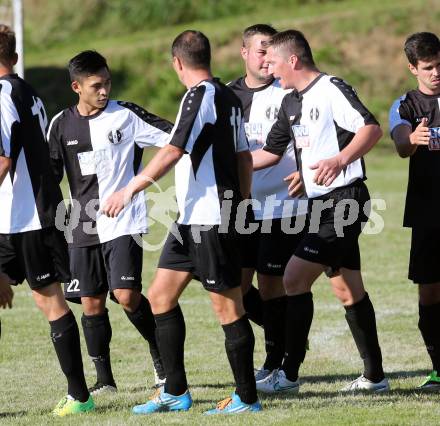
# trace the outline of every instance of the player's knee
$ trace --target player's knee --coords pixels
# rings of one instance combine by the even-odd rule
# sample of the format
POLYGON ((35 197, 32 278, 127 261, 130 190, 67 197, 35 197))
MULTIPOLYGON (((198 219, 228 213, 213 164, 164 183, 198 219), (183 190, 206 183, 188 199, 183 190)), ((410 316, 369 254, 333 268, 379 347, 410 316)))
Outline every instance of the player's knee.
POLYGON ((104 313, 105 309, 105 298, 103 299, 99 297, 83 297, 81 298, 81 302, 83 309, 83 311, 85 315, 98 315, 104 313))
POLYGON ((114 289, 114 295, 121 306, 126 310, 131 312, 135 310, 140 301, 140 293, 136 291, 129 289, 114 289))

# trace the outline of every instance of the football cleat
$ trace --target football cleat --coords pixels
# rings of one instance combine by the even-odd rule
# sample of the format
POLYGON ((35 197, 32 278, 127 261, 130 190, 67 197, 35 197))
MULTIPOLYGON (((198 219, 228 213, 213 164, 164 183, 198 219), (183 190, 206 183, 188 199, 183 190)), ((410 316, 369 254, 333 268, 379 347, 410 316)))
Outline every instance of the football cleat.
POLYGON ((255 381, 257 382, 263 380, 271 374, 274 370, 270 370, 266 369, 263 367, 262 367, 258 369, 255 369, 254 373, 255 375, 255 381))
POLYGON ((183 411, 187 411, 192 405, 192 399, 188 389, 184 394, 179 396, 175 396, 164 392, 163 388, 159 394, 155 396, 144 404, 134 406, 132 410, 133 414, 150 414, 160 412, 183 411))
POLYGON ((86 402, 82 402, 75 400, 72 396, 68 395, 61 399, 52 412, 52 415, 62 417, 69 415, 83 413, 88 412, 94 410, 95 405, 91 394, 86 402))
POLYGON ((93 386, 88 389, 91 395, 97 395, 107 393, 113 393, 117 392, 117 388, 115 383, 109 384, 102 383, 100 382, 96 382, 93 386))
POLYGON ((440 390, 440 378, 437 374, 437 371, 433 370, 430 374, 424 381, 421 385, 417 387, 417 389, 424 390, 440 390))
POLYGON ((270 375, 263 380, 256 383, 257 390, 266 393, 276 393, 281 392, 294 393, 298 393, 300 385, 299 380, 293 381, 287 380, 284 370, 274 370, 270 375))
POLYGON ((235 393, 233 393, 232 396, 221 401, 217 404, 216 408, 207 411, 203 414, 209 415, 222 414, 237 414, 247 412, 258 412, 262 410, 262 406, 258 400, 252 404, 248 404, 241 401, 240 397, 235 393))
POLYGON ((378 383, 373 382, 361 375, 361 376, 351 382, 340 391, 347 392, 356 392, 360 391, 379 392, 385 392, 390 390, 389 381, 385 378, 378 383))

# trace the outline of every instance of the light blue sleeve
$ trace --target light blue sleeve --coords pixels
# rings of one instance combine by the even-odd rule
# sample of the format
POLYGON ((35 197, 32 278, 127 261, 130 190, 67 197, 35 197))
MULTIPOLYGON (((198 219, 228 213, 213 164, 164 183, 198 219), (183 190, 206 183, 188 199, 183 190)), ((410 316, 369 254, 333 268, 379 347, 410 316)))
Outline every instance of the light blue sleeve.
POLYGON ((400 107, 403 100, 405 100, 406 96, 407 95, 404 95, 399 98, 395 100, 390 109, 389 114, 389 127, 390 135, 391 135, 394 129, 399 125, 406 125, 410 127, 412 127, 411 123, 400 115, 400 107))

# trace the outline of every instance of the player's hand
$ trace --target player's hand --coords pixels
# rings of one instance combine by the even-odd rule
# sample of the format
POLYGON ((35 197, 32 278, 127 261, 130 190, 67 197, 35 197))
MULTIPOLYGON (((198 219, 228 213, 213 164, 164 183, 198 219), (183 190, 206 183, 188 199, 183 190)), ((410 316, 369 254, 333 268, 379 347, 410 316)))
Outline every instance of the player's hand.
POLYGON ((332 183, 341 172, 343 168, 340 158, 337 156, 335 156, 327 159, 321 160, 317 163, 310 166, 310 170, 311 169, 316 171, 313 181, 318 185, 330 186, 332 183))
POLYGON ((1 273, 0 274, 0 307, 3 308, 8 308, 6 307, 12 308, 13 291, 12 290, 11 286, 14 282, 10 279, 8 275, 1 273))
POLYGON ((428 127, 427 126, 428 121, 426 117, 423 117, 421 121, 414 131, 410 134, 409 138, 411 145, 427 145, 429 144, 430 136, 430 132, 428 127))
POLYGON ((296 171, 287 176, 283 179, 285 182, 289 182, 288 188, 288 192, 289 196, 294 197, 299 197, 303 195, 304 193, 304 187, 303 182, 301 179, 300 172, 296 171))
POLYGON ((107 216, 112 218, 117 217, 122 210, 131 202, 131 198, 125 189, 113 193, 102 205, 101 212, 107 216))

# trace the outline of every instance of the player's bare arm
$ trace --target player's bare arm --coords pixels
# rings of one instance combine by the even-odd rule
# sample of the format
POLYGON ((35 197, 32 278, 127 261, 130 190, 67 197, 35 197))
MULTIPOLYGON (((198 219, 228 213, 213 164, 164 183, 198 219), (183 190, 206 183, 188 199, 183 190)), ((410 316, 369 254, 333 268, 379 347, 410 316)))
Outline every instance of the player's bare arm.
POLYGON ((427 119, 423 118, 420 123, 415 130, 411 133, 411 129, 408 125, 402 124, 397 126, 393 131, 391 135, 396 147, 396 149, 400 157, 405 158, 412 155, 416 152, 418 145, 429 145, 430 133, 429 129, 427 126, 427 119))
POLYGON ((271 153, 262 149, 258 150, 252 152, 253 170, 258 170, 262 169, 278 164, 282 157, 282 156, 271 153))
POLYGON ((123 210, 125 206, 129 204, 134 195, 147 188, 153 183, 158 180, 170 170, 184 154, 185 150, 171 145, 167 145, 160 149, 140 174, 134 177, 128 185, 110 196, 103 204, 101 211, 108 217, 116 217, 123 210))
POLYGON ((0 186, 3 182, 10 169, 11 165, 11 159, 3 156, 0 156, 0 186))
POLYGON ((343 169, 345 167, 369 152, 372 147, 377 143, 382 136, 383 133, 379 126, 375 124, 372 124, 361 127, 351 142, 337 155, 328 159, 324 159, 310 166, 311 170, 316 170, 314 180, 314 182, 320 185, 330 186, 343 169))
POLYGON ((238 171, 240 183, 240 189, 243 199, 249 198, 251 189, 253 168, 253 162, 251 153, 248 151, 237 152, 238 171))

